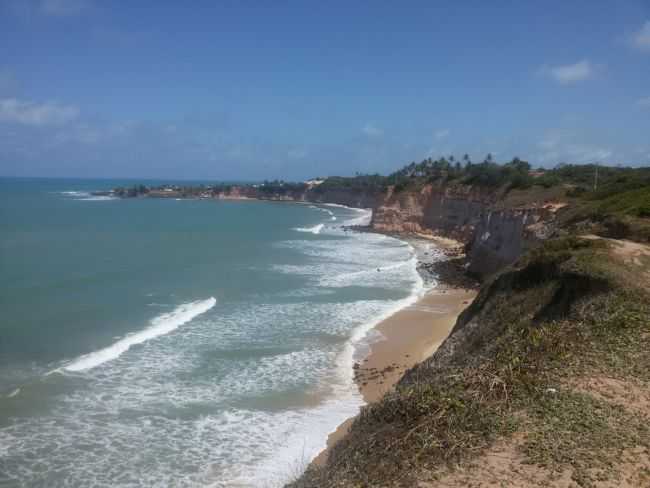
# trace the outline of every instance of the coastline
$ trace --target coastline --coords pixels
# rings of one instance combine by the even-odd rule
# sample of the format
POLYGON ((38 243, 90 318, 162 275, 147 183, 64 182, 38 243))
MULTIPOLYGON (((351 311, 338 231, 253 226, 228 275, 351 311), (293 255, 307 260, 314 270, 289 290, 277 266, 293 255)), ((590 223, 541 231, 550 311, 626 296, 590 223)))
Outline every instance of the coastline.
MULTIPOLYGON (((448 273, 430 273, 433 264, 447 261, 439 258, 441 254, 451 258, 463 256, 463 246, 459 241, 429 233, 420 232, 378 231, 371 227, 368 217, 372 218, 372 209, 315 201, 284 198, 262 198, 237 195, 213 197, 217 201, 253 201, 343 208, 364 214, 341 226, 344 231, 365 232, 386 235, 410 244, 415 250, 418 271, 423 281, 437 283, 418 297, 416 301, 398 310, 374 325, 371 329, 380 339, 367 345, 369 353, 359 362, 353 363, 353 379, 365 405, 374 403, 395 387, 404 373, 433 354, 449 335, 459 314, 470 304, 477 292, 458 284, 464 280, 449 279, 448 273)), ((324 449, 310 461, 309 465, 320 466, 325 464, 330 451, 338 441, 346 435, 359 412, 345 420, 333 431, 328 434, 324 449)), ((183 196, 182 199, 208 200, 208 198, 183 196)), ((161 198, 156 195, 148 198, 161 198)))
MULTIPOLYGON (((413 304, 399 310, 376 325, 372 330, 381 335, 381 340, 373 342, 369 345, 369 352, 363 360, 354 363, 354 380, 366 404, 371 404, 393 389, 406 371, 433 354, 451 332, 458 316, 471 302, 477 294, 477 290, 449 284, 445 281, 438 281, 436 286, 430 289, 413 304)), ((462 244, 453 240, 430 235, 414 234, 394 236, 407 241, 415 247, 419 244, 435 244, 436 249, 449 256, 458 256, 462 244)), ((320 467, 326 463, 329 452, 336 443, 346 435, 356 416, 347 419, 328 435, 326 447, 310 463, 320 467)), ((431 253, 420 249, 418 253, 418 269, 423 274, 427 273, 427 267, 439 260, 427 262, 426 256, 431 253)))

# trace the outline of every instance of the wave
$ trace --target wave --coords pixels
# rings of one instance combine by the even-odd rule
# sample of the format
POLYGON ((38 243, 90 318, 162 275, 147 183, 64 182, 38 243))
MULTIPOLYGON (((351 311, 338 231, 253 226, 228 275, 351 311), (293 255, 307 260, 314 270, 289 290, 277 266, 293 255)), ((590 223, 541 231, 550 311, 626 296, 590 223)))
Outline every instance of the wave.
POLYGON ((314 226, 307 228, 302 228, 300 227, 292 229, 299 232, 302 232, 311 233, 316 235, 319 234, 324 227, 324 224, 318 224, 314 226))
POLYGON ((66 371, 76 372, 93 368, 118 357, 125 352, 133 345, 139 344, 158 336, 167 334, 201 314, 206 312, 216 305, 216 299, 212 297, 205 300, 192 302, 181 305, 171 312, 159 316, 151 320, 151 326, 139 332, 126 336, 106 348, 84 355, 62 368, 66 371))
POLYGON ((332 207, 348 209, 357 210, 363 210, 353 207, 349 207, 345 205, 333 203, 325 203, 322 205, 332 207))
POLYGON ((58 193, 67 197, 79 201, 107 201, 118 200, 118 198, 113 196, 105 195, 94 195, 90 192, 82 191, 63 191, 58 193))
POLYGON ((21 392, 21 388, 17 388, 12 391, 12 392, 7 395, 7 398, 12 398, 16 396, 21 392))
POLYGON ((107 201, 118 200, 118 198, 117 197, 105 196, 89 196, 91 197, 83 198, 79 198, 76 200, 83 201, 107 201))
POLYGON ((350 226, 369 226, 372 218, 372 210, 368 209, 355 209, 351 208, 351 210, 355 210, 363 215, 347 220, 344 224, 350 226))

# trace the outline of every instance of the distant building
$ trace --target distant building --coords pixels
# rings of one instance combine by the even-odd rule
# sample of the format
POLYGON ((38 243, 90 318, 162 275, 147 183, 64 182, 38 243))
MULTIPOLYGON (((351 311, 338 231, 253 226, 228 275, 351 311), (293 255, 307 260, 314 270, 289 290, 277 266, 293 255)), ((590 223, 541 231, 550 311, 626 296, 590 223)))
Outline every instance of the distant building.
POLYGON ((313 180, 308 180, 304 182, 306 184, 311 187, 320 185, 321 184, 326 180, 320 179, 311 179, 313 180))

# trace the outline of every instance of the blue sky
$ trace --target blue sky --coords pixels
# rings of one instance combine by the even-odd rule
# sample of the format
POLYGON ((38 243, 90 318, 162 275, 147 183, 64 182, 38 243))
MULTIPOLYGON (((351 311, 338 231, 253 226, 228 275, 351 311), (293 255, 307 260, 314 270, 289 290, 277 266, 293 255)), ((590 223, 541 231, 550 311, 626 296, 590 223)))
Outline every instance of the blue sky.
POLYGON ((300 179, 320 175, 390 172, 408 161, 468 152, 477 161, 490 151, 500 162, 518 155, 536 165, 552 166, 561 161, 650 165, 650 0, 545 2, 497 1, 417 1, 292 2, 204 1, 0 0, 0 175, 214 179, 300 179))

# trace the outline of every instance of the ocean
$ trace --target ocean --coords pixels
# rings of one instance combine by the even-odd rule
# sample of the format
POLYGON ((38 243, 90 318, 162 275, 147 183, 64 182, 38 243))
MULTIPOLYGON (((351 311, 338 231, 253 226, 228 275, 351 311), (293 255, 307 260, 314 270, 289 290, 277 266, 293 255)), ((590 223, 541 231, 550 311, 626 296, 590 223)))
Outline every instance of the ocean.
POLYGON ((366 354, 369 341, 378 339, 370 329, 380 320, 417 299, 426 287, 417 271, 415 251, 408 243, 383 235, 348 231, 341 226, 368 223, 371 211, 334 206, 272 202, 156 199, 117 199, 91 196, 90 192, 133 183, 128 181, 0 178, 0 486, 75 487, 203 486, 226 487, 278 487, 300 472, 325 445, 328 434, 364 404, 353 381, 353 362, 366 354))

